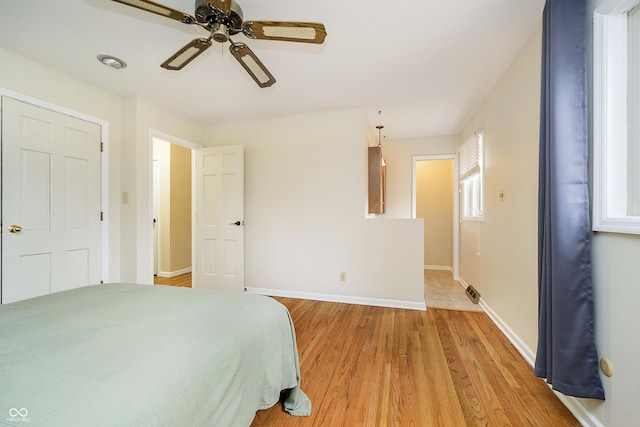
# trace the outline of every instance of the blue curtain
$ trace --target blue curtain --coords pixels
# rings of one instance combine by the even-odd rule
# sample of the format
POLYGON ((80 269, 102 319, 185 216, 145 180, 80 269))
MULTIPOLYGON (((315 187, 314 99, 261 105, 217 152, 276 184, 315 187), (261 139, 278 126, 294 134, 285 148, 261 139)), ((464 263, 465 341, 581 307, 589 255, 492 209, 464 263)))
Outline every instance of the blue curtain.
POLYGON ((547 0, 543 18, 543 41, 539 181, 539 251, 538 270, 539 292, 539 335, 535 367, 535 375, 546 379, 553 389, 567 395, 589 398, 604 399, 604 393, 598 368, 598 357, 595 345, 591 261, 591 235, 588 184, 588 163, 586 59, 586 0, 547 0))

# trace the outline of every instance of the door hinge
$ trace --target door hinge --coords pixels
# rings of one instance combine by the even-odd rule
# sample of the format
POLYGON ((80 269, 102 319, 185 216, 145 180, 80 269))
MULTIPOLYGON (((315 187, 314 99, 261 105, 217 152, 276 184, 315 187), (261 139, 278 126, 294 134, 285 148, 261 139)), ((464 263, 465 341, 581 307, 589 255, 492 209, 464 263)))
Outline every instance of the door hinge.
POLYGON ((103 221, 104 219, 104 213, 102 210, 100 213, 100 221, 103 221))
POLYGON ((100 152, 103 152, 104 150, 104 144, 102 141, 100 144, 100 152))

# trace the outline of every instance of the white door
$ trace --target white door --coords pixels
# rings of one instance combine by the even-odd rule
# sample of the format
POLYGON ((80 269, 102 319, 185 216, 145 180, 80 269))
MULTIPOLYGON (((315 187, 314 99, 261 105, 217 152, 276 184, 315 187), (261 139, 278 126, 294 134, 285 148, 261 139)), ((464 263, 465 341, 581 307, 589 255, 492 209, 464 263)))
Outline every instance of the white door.
POLYGON ((195 271, 193 275, 193 286, 199 288, 244 291, 244 147, 240 145, 232 146, 212 147, 196 150, 195 185, 195 225, 193 229, 193 236, 195 247, 195 271))
POLYGON ((2 304, 63 290, 99 283, 101 278, 100 159, 100 126, 3 96, 2 104, 2 304))

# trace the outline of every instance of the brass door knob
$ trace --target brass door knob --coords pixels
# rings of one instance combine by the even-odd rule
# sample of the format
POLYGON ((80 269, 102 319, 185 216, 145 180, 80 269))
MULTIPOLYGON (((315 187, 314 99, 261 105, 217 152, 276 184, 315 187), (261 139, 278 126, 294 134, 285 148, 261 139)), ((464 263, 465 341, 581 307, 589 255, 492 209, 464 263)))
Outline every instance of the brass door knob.
POLYGON ((22 232, 22 227, 14 224, 14 225, 9 226, 8 230, 12 233, 18 233, 22 232))

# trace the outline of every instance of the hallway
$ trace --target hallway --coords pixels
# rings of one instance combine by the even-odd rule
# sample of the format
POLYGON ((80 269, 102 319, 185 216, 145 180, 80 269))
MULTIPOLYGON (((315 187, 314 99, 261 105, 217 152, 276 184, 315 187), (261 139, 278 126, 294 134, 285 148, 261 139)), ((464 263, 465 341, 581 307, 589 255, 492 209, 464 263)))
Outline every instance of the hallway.
POLYGON ((457 281, 453 280, 451 272, 444 270, 424 270, 424 281, 425 301, 428 308, 436 308, 465 311, 483 311, 479 305, 472 302, 467 296, 465 292, 465 288, 457 281))

